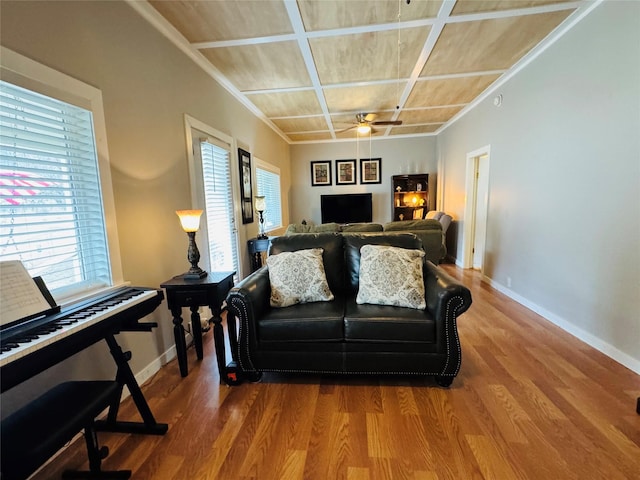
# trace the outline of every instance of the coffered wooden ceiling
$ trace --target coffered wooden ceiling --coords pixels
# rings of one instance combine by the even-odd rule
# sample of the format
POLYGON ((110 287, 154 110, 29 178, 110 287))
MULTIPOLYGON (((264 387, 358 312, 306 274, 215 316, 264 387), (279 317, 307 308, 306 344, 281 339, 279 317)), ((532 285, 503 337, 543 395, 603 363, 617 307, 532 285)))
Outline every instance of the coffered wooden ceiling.
POLYGON ((275 0, 169 1, 151 0, 142 7, 136 0, 131 2, 142 14, 198 61, 229 90, 291 143, 354 138, 356 130, 341 131, 354 125, 356 113, 377 113, 376 121, 401 120, 403 125, 376 127, 374 136, 420 135, 436 133, 482 94, 518 67, 561 30, 560 25, 566 25, 594 3, 590 1, 542 0, 364 0, 275 0))

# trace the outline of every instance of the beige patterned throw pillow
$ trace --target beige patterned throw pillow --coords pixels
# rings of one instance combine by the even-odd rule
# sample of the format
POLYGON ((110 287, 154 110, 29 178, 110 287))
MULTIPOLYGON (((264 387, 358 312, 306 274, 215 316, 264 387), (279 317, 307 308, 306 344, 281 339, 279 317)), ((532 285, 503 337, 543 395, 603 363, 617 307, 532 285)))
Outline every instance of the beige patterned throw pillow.
POLYGON ((356 300, 358 304, 368 303, 373 304, 399 306, 420 309, 426 309, 425 293, 422 268, 423 264, 424 251, 379 245, 364 245, 361 249, 361 255, 359 277, 359 288, 356 300))
POLYGON ((294 304, 333 300, 334 296, 330 290, 327 282, 322 259, 323 248, 315 248, 290 252, 283 252, 267 257, 267 263, 271 287, 270 303, 272 307, 286 307, 294 304))

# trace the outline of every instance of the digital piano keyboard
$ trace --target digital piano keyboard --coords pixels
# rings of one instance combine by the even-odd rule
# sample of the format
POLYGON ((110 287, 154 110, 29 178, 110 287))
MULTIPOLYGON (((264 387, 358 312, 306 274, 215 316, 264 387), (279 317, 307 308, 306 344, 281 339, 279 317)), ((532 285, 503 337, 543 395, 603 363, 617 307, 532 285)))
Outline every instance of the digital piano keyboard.
POLYGON ((149 331, 158 325, 154 323, 140 323, 139 320, 155 310, 164 298, 163 292, 159 290, 135 287, 122 287, 113 291, 65 307, 58 313, 35 319, 5 328, 0 333, 0 372, 1 392, 5 391, 99 341, 122 331, 149 331))

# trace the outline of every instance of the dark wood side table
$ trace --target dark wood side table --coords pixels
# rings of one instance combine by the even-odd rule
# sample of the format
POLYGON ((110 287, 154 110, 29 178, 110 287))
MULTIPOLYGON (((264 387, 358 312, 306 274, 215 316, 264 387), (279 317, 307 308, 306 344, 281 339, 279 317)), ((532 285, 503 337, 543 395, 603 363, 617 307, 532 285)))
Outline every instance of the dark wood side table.
POLYGON ((252 271, 255 271, 262 267, 262 254, 268 251, 270 242, 270 238, 252 238, 247 241, 248 250, 251 257, 251 263, 252 271))
POLYGON ((213 333, 218 367, 221 380, 223 380, 226 365, 225 356, 224 333, 221 321, 222 304, 233 285, 233 277, 236 272, 209 272, 207 276, 201 279, 191 280, 186 280, 179 275, 160 284, 166 291, 168 307, 173 316, 175 342, 180 372, 182 377, 186 377, 188 373, 186 346, 182 315, 182 307, 190 307, 193 338, 197 356, 200 361, 203 357, 202 330, 198 308, 205 305, 211 310, 212 316, 209 322, 213 322, 213 333))

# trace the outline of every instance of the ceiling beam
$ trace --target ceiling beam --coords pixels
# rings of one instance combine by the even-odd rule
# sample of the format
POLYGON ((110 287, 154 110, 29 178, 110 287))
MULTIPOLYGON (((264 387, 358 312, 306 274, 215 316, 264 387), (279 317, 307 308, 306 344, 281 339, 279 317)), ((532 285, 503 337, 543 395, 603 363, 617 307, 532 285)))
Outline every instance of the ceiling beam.
POLYGON ((309 43, 306 34, 303 21, 296 0, 285 0, 284 3, 290 20, 308 73, 315 91, 319 103, 326 122, 331 132, 333 138, 335 138, 335 134, 333 126, 326 101, 323 94, 322 87, 317 71, 309 43))

